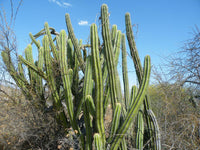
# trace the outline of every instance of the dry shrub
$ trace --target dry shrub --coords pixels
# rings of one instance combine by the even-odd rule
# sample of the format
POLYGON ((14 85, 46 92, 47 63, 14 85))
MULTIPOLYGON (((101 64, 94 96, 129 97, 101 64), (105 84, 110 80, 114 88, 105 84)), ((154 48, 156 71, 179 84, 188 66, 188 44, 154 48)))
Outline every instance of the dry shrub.
MULTIPOLYGON (((7 150, 13 150, 18 149, 22 150, 33 149, 49 149, 56 150, 61 143, 64 148, 63 142, 66 148, 67 143, 61 141, 66 141, 64 133, 65 133, 62 128, 56 121, 54 111, 45 112, 40 108, 35 108, 35 102, 31 101, 27 101, 18 89, 11 87, 0 86, 0 125, 0 149, 7 150)), ((68 142, 69 144, 69 139, 68 142)))
POLYGON ((152 108, 153 108, 158 120, 160 126, 161 134, 162 148, 165 149, 199 149, 200 141, 200 106, 198 106, 194 107, 194 106, 190 101, 190 93, 188 93, 189 89, 183 87, 176 83, 172 84, 162 82, 162 83, 155 85, 150 87, 149 91, 152 103, 152 108))

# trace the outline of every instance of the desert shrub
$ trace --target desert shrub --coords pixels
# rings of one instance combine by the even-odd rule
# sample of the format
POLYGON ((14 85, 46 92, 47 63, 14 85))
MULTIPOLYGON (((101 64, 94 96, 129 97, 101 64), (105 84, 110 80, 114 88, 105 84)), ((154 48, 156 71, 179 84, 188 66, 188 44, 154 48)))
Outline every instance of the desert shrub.
POLYGON ((31 101, 27 101, 18 89, 11 87, 5 86, 1 86, 0 99, 0 123, 1 121, 0 128, 0 141, 1 149, 5 150, 20 149, 18 150, 37 149, 57 149, 60 145, 60 149, 69 146, 74 144, 70 138, 65 137, 63 129, 57 122, 55 119, 55 114, 51 111, 44 111, 40 109, 35 107, 31 101), (64 147, 63 142, 66 146, 64 147))
POLYGON ((200 142, 200 131, 199 133, 200 125, 199 110, 200 110, 199 106, 195 107, 194 106, 190 99, 191 97, 190 93, 190 89, 180 86, 180 84, 176 83, 171 84, 168 82, 160 82, 160 83, 153 85, 150 86, 149 91, 150 97, 151 99, 152 107, 157 117, 160 126, 162 142, 162 147, 165 149, 198 149, 200 142))

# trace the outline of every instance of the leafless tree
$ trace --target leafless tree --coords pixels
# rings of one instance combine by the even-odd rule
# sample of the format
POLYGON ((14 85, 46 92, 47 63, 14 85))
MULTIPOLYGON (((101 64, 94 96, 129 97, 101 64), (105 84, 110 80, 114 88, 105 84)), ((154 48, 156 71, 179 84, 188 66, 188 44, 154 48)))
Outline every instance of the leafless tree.
MULTIPOLYGON (((12 64, 17 64, 17 47, 16 36, 14 32, 14 27, 16 18, 20 7, 23 1, 24 0, 20 0, 18 3, 16 8, 14 8, 12 0, 10 0, 10 5, 11 15, 9 16, 7 16, 7 14, 2 5, 0 11, 0 54, 1 52, 2 51, 9 50, 9 52, 13 62, 15 62, 12 64)), ((3 67, 0 67, 0 79, 1 83, 4 83, 8 78, 7 79, 5 78, 9 76, 4 66, 4 64, 2 61, 2 59, 0 59, 0 65, 3 67)), ((16 65, 15 67, 17 67, 16 65)))
POLYGON ((182 48, 181 47, 182 50, 178 52, 175 56, 171 57, 169 61, 170 63, 169 68, 170 66, 170 75, 175 79, 180 81, 180 85, 186 85, 184 84, 191 85, 197 89, 198 90, 200 90, 200 31, 198 27, 196 26, 192 33, 193 33, 193 37, 187 41, 186 42, 182 48))

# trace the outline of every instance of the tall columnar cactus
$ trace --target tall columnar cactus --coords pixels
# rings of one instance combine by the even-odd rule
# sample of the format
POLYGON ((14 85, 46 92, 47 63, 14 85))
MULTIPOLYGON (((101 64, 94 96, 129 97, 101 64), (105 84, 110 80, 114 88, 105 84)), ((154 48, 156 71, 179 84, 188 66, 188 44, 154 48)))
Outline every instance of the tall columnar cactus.
POLYGON ((98 40, 97 27, 94 23, 93 25, 92 23, 90 31, 91 33, 90 38, 91 36, 91 46, 93 62, 94 74, 95 90, 95 97, 94 101, 96 106, 96 125, 97 131, 100 135, 100 137, 102 141, 103 147, 105 147, 105 134, 103 114, 103 86, 102 77, 101 66, 99 57, 98 40))
POLYGON ((126 59, 127 55, 126 48, 125 40, 125 36, 126 35, 122 34, 122 47, 121 45, 122 51, 122 71, 123 75, 124 87, 124 91, 125 95, 124 93, 125 104, 126 108, 129 108, 129 100, 130 102, 129 97, 129 84, 128 79, 127 64, 127 57, 126 59))
POLYGON ((1 53, 4 63, 11 76, 29 99, 38 99, 44 106, 46 102, 45 91, 51 94, 50 98, 53 100, 53 105, 58 121, 61 122, 64 128, 72 128, 80 140, 81 148, 85 150, 97 149, 101 150, 108 149, 115 150, 119 149, 126 150, 127 148, 126 137, 127 131, 131 131, 135 117, 137 116, 137 124, 138 130, 136 138, 136 147, 142 150, 144 141, 144 123, 143 118, 146 118, 147 126, 153 129, 148 131, 148 135, 152 142, 148 148, 161 149, 158 130, 158 125, 155 116, 151 110, 149 104, 149 100, 146 92, 148 87, 151 69, 150 56, 147 55, 144 59, 144 66, 142 67, 138 54, 134 40, 133 32, 131 26, 130 15, 126 13, 126 32, 132 57, 134 63, 139 84, 139 87, 133 86, 129 96, 129 87, 125 40, 125 35, 118 30, 115 24, 110 31, 108 9, 107 5, 103 4, 101 8, 102 35, 103 45, 100 42, 96 24, 92 24, 90 28, 90 44, 83 45, 82 40, 76 39, 70 20, 69 14, 65 15, 68 32, 68 37, 64 30, 58 33, 46 23, 41 31, 35 35, 29 34, 32 41, 25 50, 26 59, 19 55, 19 60, 18 69, 15 69, 11 59, 9 50, 7 49, 1 53), (105 115, 106 109, 112 109, 112 120, 110 130, 107 137, 105 131, 105 115), (122 50, 122 69, 123 75, 124 97, 122 94, 120 80, 117 66, 120 54, 120 46, 122 50), (33 61, 32 44, 35 44, 38 51, 38 60, 33 61), (23 69, 23 65, 27 66, 29 77, 27 80, 23 69), (42 45, 36 38, 43 36, 42 45), (113 108, 106 108, 110 102, 113 108))
MULTIPOLYGON (((131 54, 134 64, 136 71, 137 76, 138 78, 138 82, 140 83, 142 82, 142 78, 143 74, 142 67, 139 57, 135 42, 133 33, 132 28, 131 20, 130 18, 130 14, 128 13, 126 13, 125 17, 126 29, 126 33, 130 49, 131 54)), ((149 97, 147 94, 144 99, 144 114, 146 119, 148 131, 148 137, 151 142, 150 143, 150 148, 153 147, 153 146, 155 142, 153 137, 152 128, 155 128, 154 124, 151 123, 149 113, 148 115, 148 110, 151 110, 149 102, 149 97)))
POLYGON ((110 89, 111 101, 113 109, 115 109, 115 106, 118 101, 117 97, 116 84, 115 64, 114 59, 114 50, 113 50, 111 38, 109 26, 109 18, 108 9, 106 5, 104 3, 101 8, 101 12, 102 28, 102 35, 104 42, 104 48, 105 58, 108 70, 110 86, 110 89))
POLYGON ((137 116, 137 128, 136 143, 136 148, 140 150, 143 150, 143 142, 144 128, 143 113, 140 109, 137 116))
POLYGON ((142 103, 144 98, 145 98, 146 91, 148 86, 150 75, 151 66, 150 65, 150 56, 146 56, 145 59, 144 66, 144 70, 143 79, 139 89, 137 95, 133 104, 132 104, 130 109, 126 116, 126 117, 123 123, 120 127, 116 135, 112 144, 111 149, 117 149, 119 145, 127 131, 130 126, 130 125, 137 113, 142 103))
POLYGON ((65 16, 67 28, 68 29, 69 37, 71 40, 73 44, 75 53, 77 54, 78 59, 81 66, 82 71, 84 72, 85 68, 85 64, 83 59, 82 56, 79 45, 78 46, 78 42, 73 31, 73 30, 69 14, 66 14, 65 16))

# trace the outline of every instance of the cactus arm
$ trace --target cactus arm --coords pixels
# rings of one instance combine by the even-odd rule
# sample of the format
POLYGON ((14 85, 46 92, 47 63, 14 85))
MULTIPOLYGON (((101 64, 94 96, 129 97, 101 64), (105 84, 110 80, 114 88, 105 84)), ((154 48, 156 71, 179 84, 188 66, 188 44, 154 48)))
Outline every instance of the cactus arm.
MULTIPOLYGON (((60 44, 59 59, 61 72, 62 82, 63 82, 64 94, 66 99, 66 103, 69 116, 71 124, 73 125, 74 119, 74 110, 72 98, 71 90, 68 72, 68 69, 66 57, 66 34, 64 30, 63 29, 60 33, 60 44)), ((75 129, 77 130, 76 127, 75 129)))
POLYGON ((74 130, 78 131, 78 135, 80 135, 81 143, 83 147, 84 145, 84 140, 83 135, 82 135, 80 130, 77 124, 75 116, 73 104, 72 97, 71 87, 69 79, 69 75, 66 57, 67 57, 66 42, 66 32, 63 30, 61 30, 60 35, 60 43, 59 60, 61 72, 61 76, 63 84, 65 98, 66 100, 67 109, 71 125, 74 130))
POLYGON ((137 128, 136 143, 136 148, 140 150, 143 150, 143 141, 144 129, 143 114, 142 110, 140 110, 138 111, 137 120, 137 128))
POLYGON ((122 140, 135 116, 136 115, 145 96, 149 81, 150 75, 151 66, 150 63, 150 57, 146 55, 144 65, 144 70, 143 79, 137 95, 135 99, 135 101, 131 107, 131 108, 127 114, 125 119, 123 123, 119 129, 116 136, 115 137, 113 141, 111 146, 111 150, 116 150, 119 146, 119 145, 122 140))
POLYGON ((113 117, 111 127, 110 133, 109 137, 107 141, 108 143, 112 143, 110 142, 114 139, 113 138, 115 135, 120 123, 121 110, 122 108, 120 103, 117 103, 116 106, 116 108, 115 108, 113 117))
POLYGON ((108 74, 108 71, 107 66, 105 60, 103 64, 103 70, 102 68, 103 72, 103 83, 105 86, 107 78, 108 74))
MULTIPOLYGON (((122 100, 122 97, 121 88, 119 76, 117 70, 117 66, 120 52, 121 36, 121 32, 119 31, 117 31, 117 26, 115 25, 113 25, 112 32, 111 36, 112 35, 114 51, 114 58, 116 66, 115 67, 116 75, 115 75, 117 80, 116 81, 116 85, 117 95, 118 99, 122 100)), ((110 87, 108 83, 109 83, 108 79, 106 84, 106 80, 108 75, 108 71, 106 63, 106 61, 104 61, 103 70, 103 84, 107 86, 105 91, 104 98, 104 104, 107 104, 103 106, 105 111, 108 103, 108 100, 110 96, 110 87)))
POLYGON ((92 116, 95 117, 96 111, 96 110, 93 99, 89 94, 86 98, 87 98, 86 102, 87 108, 92 116))
POLYGON ((60 45, 59 57, 59 61, 61 72, 61 76, 63 84, 64 91, 64 95, 66 100, 67 109, 71 125, 74 130, 78 132, 77 134, 80 136, 82 146, 84 147, 84 138, 82 134, 81 133, 80 129, 77 124, 74 112, 74 110, 72 98, 71 85, 69 79, 69 71, 68 69, 66 57, 67 57, 66 42, 66 32, 63 30, 61 30, 60 35, 60 41, 59 45, 60 45))
POLYGON ((142 67, 141 62, 139 58, 138 52, 136 46, 133 33, 132 28, 131 20, 130 18, 130 14, 128 13, 127 12, 125 16, 126 28, 126 33, 130 49, 131 54, 134 64, 136 71, 136 73, 138 78, 139 84, 142 80, 142 67))
MULTIPOLYGON (((148 130, 147 137, 148 135, 147 139, 149 139, 149 140, 153 138, 153 134, 152 129, 155 128, 154 125, 151 120, 151 116, 149 116, 148 111, 149 110, 151 110, 149 102, 149 98, 148 95, 146 95, 144 101, 144 108, 143 112, 144 110, 144 115, 146 120, 147 126, 147 132, 148 130)), ((155 146, 154 140, 151 140, 148 146, 149 148, 153 147, 154 144, 155 146)))
MULTIPOLYGON (((73 78, 73 83, 72 87, 73 91, 72 92, 75 97, 74 105, 75 109, 76 116, 77 118, 79 114, 79 110, 81 110, 82 103, 82 99, 83 100, 81 95, 79 93, 79 63, 78 58, 76 53, 74 53, 74 66, 73 71, 74 69, 73 78)), ((80 40, 79 43, 79 48, 81 44, 82 46, 82 40, 80 40)))
MULTIPOLYGON (((30 75, 33 76, 34 74, 35 89, 38 96, 43 99, 45 97, 43 97, 44 95, 42 79, 43 77, 46 81, 47 78, 45 74, 42 69, 43 69, 43 61, 44 63, 43 54, 43 49, 41 46, 39 52, 38 58, 39 56, 37 66, 33 63, 33 60, 31 64, 30 58, 29 61, 24 59, 22 56, 20 56, 18 57, 21 63, 24 63, 28 68, 31 72, 28 72, 32 74, 30 75)), ((24 79, 24 76, 23 77, 24 79)))
POLYGON ((77 55, 80 65, 81 68, 83 72, 85 71, 85 67, 84 60, 83 60, 79 45, 78 46, 78 42, 75 36, 72 26, 69 14, 66 14, 65 16, 67 28, 68 29, 69 37, 71 40, 73 44, 75 52, 77 55))
POLYGON ((83 98, 86 98, 87 95, 92 95, 92 89, 91 91, 92 85, 92 60, 91 56, 88 56, 86 62, 86 70, 85 74, 86 72, 84 80, 83 93, 83 98))
POLYGON ((59 45, 60 41, 60 36, 57 35, 55 38, 56 38, 56 47, 59 51, 60 49, 60 43, 59 45))
POLYGON ((128 110, 131 108, 129 107, 133 105, 131 104, 133 104, 138 91, 137 87, 134 85, 133 87, 132 85, 131 91, 130 100, 128 106, 129 104, 128 109, 128 110))
POLYGON ((53 53, 54 58, 57 60, 58 60, 58 53, 56 49, 56 47, 54 43, 50 32, 48 23, 46 22, 44 26, 46 34, 48 37, 51 48, 51 50, 53 53))
POLYGON ((91 56, 88 56, 86 62, 86 67, 84 80, 83 91, 83 98, 81 98, 80 102, 79 102, 76 114, 76 118, 77 118, 81 110, 82 105, 83 101, 84 103, 87 95, 92 95, 91 90, 92 75, 91 60, 91 56))
MULTIPOLYGON (((38 67, 37 65, 38 70, 43 70, 44 60, 44 51, 43 47, 41 47, 39 48, 38 63, 38 67)), ((37 82, 36 80, 37 84, 37 89, 41 97, 42 96, 44 100, 44 90, 43 85, 42 78, 38 73, 37 75, 37 82)))
POLYGON ((103 150, 103 147, 100 134, 96 133, 94 135, 94 142, 95 150, 103 150))
POLYGON ((90 34, 91 40, 91 44, 92 56, 94 72, 95 90, 95 96, 96 114, 96 124, 97 130, 101 137, 102 141, 103 147, 105 147, 105 135, 103 115, 103 90, 102 75, 100 61, 99 55, 98 40, 97 26, 94 24, 92 24, 90 30, 91 36, 90 34))
POLYGON ((73 45, 70 38, 69 40, 68 38, 67 43, 67 59, 69 68, 74 68, 74 57, 73 59, 74 54, 73 49, 73 45))
POLYGON ((125 36, 126 35, 122 34, 122 46, 121 44, 122 52, 122 71, 123 75, 124 91, 124 96, 126 109, 127 111, 130 105, 129 104, 129 85, 128 78, 127 63, 127 54, 126 49, 125 36))
POLYGON ((109 103, 110 95, 110 87, 108 86, 107 85, 104 93, 104 114, 105 114, 107 107, 109 103))
POLYGON ((59 100, 59 96, 57 92, 56 86, 55 85, 55 81, 53 75, 53 68, 52 70, 53 66, 52 65, 50 52, 49 43, 48 37, 49 36, 45 35, 42 42, 43 43, 44 51, 45 69, 46 67, 47 80, 50 88, 52 92, 52 96, 53 96, 56 107, 62 106, 61 105, 61 104, 59 100))
POLYGON ((42 77, 46 80, 47 80, 47 76, 42 70, 35 66, 35 64, 31 64, 30 62, 26 60, 20 55, 19 56, 19 60, 29 68, 31 69, 42 77))
MULTIPOLYGON (((46 34, 46 33, 45 29, 42 29, 42 30, 37 33, 38 34, 36 34, 32 36, 36 39, 41 36, 46 34)), ((50 28, 48 29, 52 31, 50 33, 54 35, 58 35, 60 34, 56 32, 54 28, 49 27, 50 28)))
MULTIPOLYGON (((134 35, 133 34, 131 22, 130 15, 128 12, 125 16, 126 28, 126 33, 130 49, 132 58, 136 69, 136 73, 138 78, 138 82, 141 83, 143 71, 142 70, 142 66, 139 58, 138 53, 134 39, 134 35)), ((149 133, 147 134, 149 134, 149 138, 151 138, 153 134, 152 135, 151 129, 153 128, 153 124, 151 124, 150 119, 147 112, 150 108, 149 100, 148 95, 146 95, 144 101, 144 114, 146 118, 147 125, 149 133)), ((150 148, 152 143, 154 146, 153 141, 150 142, 150 148)))
POLYGON ((73 81, 73 70, 72 69, 68 69, 69 80, 70 82, 70 87, 72 87, 73 81))
POLYGON ((7 70, 11 76, 15 81, 18 87, 20 87, 20 88, 25 96, 27 97, 25 98, 32 99, 36 94, 32 89, 32 87, 23 76, 20 76, 15 69, 13 64, 11 60, 10 53, 8 49, 5 49, 7 50, 1 52, 1 55, 3 59, 3 61, 7 69, 7 70))
MULTIPOLYGON (((90 112, 94 117, 94 110, 92 110, 96 108, 93 108, 94 104, 92 107, 91 103, 93 103, 93 100, 91 96, 92 94, 92 86, 93 88, 92 81, 92 67, 91 56, 88 56, 86 60, 86 66, 84 82, 83 93, 83 107, 84 119, 86 130, 86 140, 85 144, 86 150, 91 150, 92 148, 92 125, 91 121, 90 112)), ((82 105, 81 103, 80 107, 82 105)))
POLYGON ((18 63, 18 70, 19 76, 20 76, 25 79, 24 72, 22 65, 22 62, 20 60, 18 63))
POLYGON ((83 112, 84 116, 85 128, 86 132, 85 145, 85 149, 87 150, 91 150, 92 148, 92 133, 93 135, 92 130, 92 124, 90 114, 89 106, 87 106, 87 101, 91 101, 89 99, 93 98, 89 95, 88 95, 85 100, 85 102, 83 102, 83 112))
POLYGON ((122 150, 127 150, 127 144, 125 136, 122 140, 122 143, 121 141, 119 149, 122 150))
POLYGON ((7 70, 13 78, 17 83, 17 84, 21 85, 17 82, 18 80, 18 73, 17 73, 11 60, 10 53, 8 52, 9 50, 5 51, 3 51, 2 50, 1 55, 3 59, 3 61, 7 69, 7 70))
POLYGON ((115 67, 117 68, 118 61, 120 52, 121 38, 121 31, 119 30, 118 29, 117 34, 114 46, 113 47, 114 51, 114 55, 115 67))
POLYGON ((154 142, 155 140, 154 144, 155 142, 154 146, 154 150, 161 150, 161 143, 160 138, 161 140, 159 127, 155 116, 155 115, 152 110, 148 110, 148 112, 147 112, 150 117, 151 120, 153 124, 154 129, 153 127, 154 140, 153 138, 154 142))
POLYGON ((112 27, 111 34, 111 39, 113 47, 115 50, 114 46, 117 34, 117 25, 113 25, 112 27))
POLYGON ((114 49, 114 54, 115 58, 114 56, 115 66, 115 70, 116 82, 117 98, 121 103, 122 101, 122 96, 121 89, 121 85, 117 69, 118 61, 120 52, 121 38, 121 31, 117 31, 117 35, 115 40, 114 49))
POLYGON ((109 77, 109 81, 111 90, 111 100, 112 108, 114 109, 116 104, 118 100, 117 101, 116 86, 116 81, 115 70, 114 53, 113 49, 112 44, 110 33, 109 26, 108 12, 108 8, 107 5, 103 4, 101 7, 101 12, 102 30, 102 35, 104 43, 104 49, 105 55, 108 71, 109 77))
POLYGON ((34 43, 39 50, 40 48, 40 43, 37 41, 36 40, 32 34, 33 33, 29 33, 29 37, 31 38, 33 44, 34 43))
POLYGON ((76 115, 77 116, 79 115, 79 111, 77 111, 78 107, 80 107, 81 109, 82 102, 80 97, 78 93, 79 93, 78 87, 79 85, 79 64, 78 59, 76 53, 74 55, 74 62, 75 62, 73 70, 73 77, 72 92, 75 97, 74 96, 75 100, 74 103, 76 115))
MULTIPOLYGON (((25 48, 25 57, 28 62, 33 65, 34 65, 34 62, 32 52, 32 48, 31 44, 27 44, 29 45, 25 48)), ((30 68, 28 68, 28 73, 31 86, 34 88, 35 91, 35 89, 36 75, 34 71, 30 68)))
POLYGON ((66 117, 63 111, 60 110, 62 106, 59 96, 56 86, 55 81, 53 74, 53 68, 51 58, 49 44, 48 36, 46 34, 43 38, 43 41, 42 41, 44 49, 44 59, 46 71, 47 79, 48 84, 50 89, 52 93, 52 95, 54 102, 54 106, 59 113, 57 117, 61 120, 63 126, 66 127, 67 127, 67 122, 66 117), (60 111, 62 112, 59 112, 60 111))

